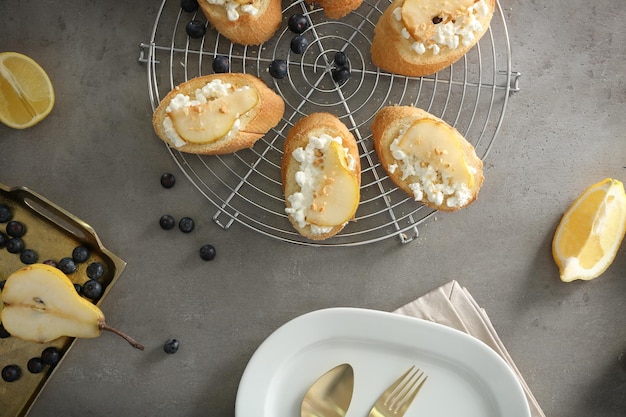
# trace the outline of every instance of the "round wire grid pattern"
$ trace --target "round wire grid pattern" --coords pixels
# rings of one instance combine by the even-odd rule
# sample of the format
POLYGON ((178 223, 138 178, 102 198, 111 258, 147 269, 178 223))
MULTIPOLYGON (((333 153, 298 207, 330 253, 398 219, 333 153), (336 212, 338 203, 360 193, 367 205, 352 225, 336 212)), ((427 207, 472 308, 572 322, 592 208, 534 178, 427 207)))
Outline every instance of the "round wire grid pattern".
POLYGON ((217 55, 229 57, 231 72, 249 73, 262 79, 285 100, 285 111, 282 121, 251 148, 228 155, 206 156, 183 153, 167 148, 183 172, 214 207, 213 220, 225 230, 237 222, 261 233, 287 242, 317 246, 348 246, 370 243, 397 236, 403 244, 418 236, 418 226, 436 212, 415 201, 395 186, 379 163, 373 147, 370 126, 376 113, 384 106, 394 104, 417 106, 447 121, 472 143, 479 157, 484 160, 493 144, 502 123, 511 87, 512 76, 509 38, 503 13, 498 1, 489 31, 460 61, 434 75, 425 77, 406 77, 382 72, 371 63, 369 52, 375 24, 391 0, 365 0, 359 8, 340 20, 329 20, 320 8, 311 8, 304 0, 283 2, 283 24, 271 40, 260 46, 249 47, 232 43, 212 29, 201 12, 187 13, 181 10, 179 1, 164 0, 156 18, 150 42, 146 46, 149 95, 153 110, 174 86, 197 76, 213 73, 212 62, 217 55), (285 204, 281 186, 280 168, 285 137, 296 121, 312 112, 332 112, 351 130, 359 145, 362 170, 361 201, 355 217, 339 234, 325 241, 311 241, 297 234, 284 212, 285 204), (287 18, 294 14, 304 14, 311 24, 303 34, 310 44, 302 55, 290 51, 290 41, 296 35, 287 28, 287 18), (343 51, 348 58, 351 77, 340 86, 332 78, 333 61, 336 51, 343 51), (192 39, 186 35, 185 25, 192 20, 206 22, 207 31, 202 39, 192 39), (275 58, 288 62, 288 75, 283 79, 274 79, 268 72, 269 65, 275 58))

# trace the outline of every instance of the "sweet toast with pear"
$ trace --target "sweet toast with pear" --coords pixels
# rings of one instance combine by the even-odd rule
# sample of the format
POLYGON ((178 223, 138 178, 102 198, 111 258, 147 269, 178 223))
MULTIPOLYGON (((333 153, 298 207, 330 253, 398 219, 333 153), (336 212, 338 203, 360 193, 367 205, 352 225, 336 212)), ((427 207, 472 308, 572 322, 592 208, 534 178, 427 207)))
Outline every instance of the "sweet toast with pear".
POLYGON ((285 141, 281 170, 282 182, 286 205, 285 211, 294 227, 301 235, 313 240, 322 240, 330 238, 340 232, 350 220, 354 218, 360 199, 361 172, 358 148, 355 138, 345 125, 334 115, 327 113, 313 113, 298 121, 290 130, 285 141))
POLYGON ((258 78, 249 74, 227 73, 206 75, 192 79, 177 86, 162 99, 153 116, 153 127, 158 136, 170 146, 182 152, 200 154, 226 154, 250 147, 280 121, 284 112, 284 100, 258 78))
POLYGON ((311 4, 313 3, 317 4, 322 7, 327 17, 331 19, 338 19, 345 16, 352 11, 356 9, 361 5, 363 0, 307 0, 307 3, 311 4))
POLYGON ((371 48, 371 56, 374 64, 385 71, 407 76, 421 76, 433 74, 451 65, 465 55, 480 39, 488 30, 495 9, 495 0, 394 0, 383 13, 376 25, 371 48))
POLYGON ((245 45, 258 45, 270 39, 279 28, 282 20, 282 9, 281 0, 197 0, 203 13, 212 26, 221 34, 234 43, 245 45))
POLYGON ((477 157, 474 147, 455 129, 439 118, 419 108, 410 106, 389 106, 380 110, 375 117, 372 126, 372 131, 375 150, 382 166, 396 185, 415 200, 437 210, 451 212, 466 207, 475 201, 484 179, 482 160, 477 157))

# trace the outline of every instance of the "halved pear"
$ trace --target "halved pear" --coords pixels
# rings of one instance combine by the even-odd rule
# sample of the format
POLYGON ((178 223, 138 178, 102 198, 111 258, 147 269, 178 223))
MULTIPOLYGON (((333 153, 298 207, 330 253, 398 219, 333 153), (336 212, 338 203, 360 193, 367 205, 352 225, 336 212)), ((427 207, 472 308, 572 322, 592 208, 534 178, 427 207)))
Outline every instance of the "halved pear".
POLYGON ((351 219, 357 210, 360 198, 360 189, 358 181, 353 172, 349 169, 345 151, 341 144, 331 141, 328 151, 323 155, 322 170, 322 179, 314 195, 313 201, 305 219, 310 223, 320 226, 335 226, 343 224, 351 219))
POLYGON ((438 172, 442 173, 446 177, 451 177, 455 183, 464 183, 471 189, 474 185, 474 176, 466 162, 461 144, 451 127, 441 121, 425 118, 417 121, 409 127, 398 143, 401 150, 420 161, 429 165, 438 172))
POLYGON ((201 104, 179 108, 169 113, 174 129, 182 139, 188 142, 199 144, 211 143, 225 136, 232 128, 237 119, 257 105, 259 98, 255 88, 244 88, 235 91, 225 96, 214 99, 201 104))
POLYGON ((45 343, 63 336, 87 338, 92 338, 100 336, 102 330, 112 331, 126 339, 133 347, 143 350, 143 346, 128 336, 106 325, 104 315, 98 307, 79 295, 70 279, 58 269, 45 264, 32 264, 17 270, 7 278, 1 295, 3 306, 0 316, 4 326, 11 335, 24 340, 40 343, 45 343))
POLYGON ((405 0, 402 6, 401 13, 402 21, 407 30, 412 37, 419 42, 423 42, 430 38, 435 32, 435 25, 433 19, 440 18, 444 20, 454 18, 463 12, 474 3, 474 0, 448 0, 444 2, 440 0, 405 0))

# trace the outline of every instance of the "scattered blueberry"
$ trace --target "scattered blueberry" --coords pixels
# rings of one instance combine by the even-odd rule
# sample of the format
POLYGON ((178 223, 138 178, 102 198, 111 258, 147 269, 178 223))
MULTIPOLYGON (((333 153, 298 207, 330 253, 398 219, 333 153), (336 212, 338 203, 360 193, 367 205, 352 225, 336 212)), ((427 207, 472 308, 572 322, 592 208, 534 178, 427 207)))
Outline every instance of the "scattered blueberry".
POLYGON ((308 40, 303 36, 302 35, 298 35, 293 37, 290 44, 290 48, 294 53, 299 54, 303 54, 308 46, 309 44, 308 40))
POLYGON ((73 259, 75 263, 82 263, 87 261, 90 255, 90 253, 89 249, 85 246, 81 246, 74 247, 72 254, 72 259, 73 259))
POLYGON ((289 17, 288 22, 288 28, 293 32, 299 34, 304 32, 309 26, 309 21, 304 15, 300 14, 294 14, 289 17))
MULTIPOLYGON (((0 289, 1 291, 4 287, 6 283, 6 280, 1 280, 0 283, 0 289)), ((1 322, 0 324, 1 326, 1 322)))
POLYGON ((77 283, 73 283, 75 289, 78 294, 81 295, 82 293, 82 287, 81 285, 77 283))
POLYGON ((103 289, 101 284, 97 280, 91 279, 83 283, 82 290, 82 295, 92 300, 96 300, 100 298, 102 294, 103 289))
POLYGON ((208 244, 207 245, 203 245, 200 249, 200 256, 203 260, 208 261, 210 261, 214 259, 216 255, 216 251, 214 247, 212 245, 208 244))
POLYGON ((215 73, 228 73, 230 68, 229 63, 229 58, 223 55, 219 55, 214 58, 212 65, 212 68, 215 73))
POLYGON ((191 20, 193 21, 188 22, 186 26, 186 33, 187 33, 189 37, 196 39, 201 38, 205 35, 206 31, 206 29, 205 25, 201 22, 196 20, 191 20))
POLYGON ((17 380, 22 376, 22 372, 20 367, 17 365, 6 365, 2 370, 2 377, 4 381, 9 382, 13 382, 17 380))
POLYGON ((29 249, 24 249, 20 254, 20 261, 25 264, 28 265, 36 263, 38 259, 38 257, 37 253, 33 250, 29 249))
POLYGON ((57 262, 51 259, 46 259, 48 260, 43 261, 43 265, 44 264, 57 268, 58 268, 58 266, 57 262))
POLYGON ((183 11, 190 13, 195 12, 198 8, 199 6, 197 0, 181 0, 181 7, 183 11))
POLYGON ((0 248, 1 248, 5 247, 6 243, 8 240, 9 239, 7 235, 2 232, 0 232, 0 248))
POLYGON ((176 339, 170 338, 164 343, 163 348, 164 351, 169 354, 173 354, 176 353, 179 348, 180 342, 176 339))
POLYGON ((8 252, 11 253, 16 254, 21 252, 25 247, 25 245, 22 239, 18 237, 13 237, 8 240, 5 245, 8 252))
POLYGON ((176 179, 174 175, 170 173, 165 173, 161 175, 160 181, 161 185, 165 188, 171 188, 175 185, 176 179))
POLYGON ((43 371, 45 367, 45 365, 41 359, 42 358, 34 357, 27 362, 27 368, 31 373, 35 374, 39 373, 43 371))
POLYGON ((170 230, 171 229, 175 226, 176 222, 173 216, 169 215, 163 215, 160 219, 159 223, 162 229, 166 230, 170 230))
POLYGON ((333 80, 338 84, 341 85, 345 83, 349 78, 350 76, 350 72, 348 68, 344 66, 345 67, 342 67, 336 68, 331 71, 333 80))
POLYGON ((6 228, 6 232, 9 236, 14 237, 22 237, 26 232, 26 228, 24 224, 18 221, 9 221, 7 224, 6 228))
POLYGON ((345 53, 341 51, 337 51, 335 54, 334 59, 334 63, 339 67, 347 65, 348 61, 347 57, 345 53))
POLYGON ((5 223, 11 220, 13 216, 11 209, 6 205, 4 204, 0 204, 0 223, 5 223))
POLYGON ((76 264, 72 258, 68 257, 65 257, 60 260, 58 264, 58 268, 64 273, 66 274, 70 274, 76 271, 77 267, 76 268, 76 264))
POLYGON ((0 338, 2 338, 2 339, 10 337, 11 335, 5 328, 1 322, 0 324, 0 338))
POLYGON ((286 61, 278 59, 271 61, 269 68, 269 72, 271 76, 277 79, 282 79, 286 76, 288 71, 287 69, 287 65, 286 61))
POLYGON ((103 265, 99 262, 92 262, 87 266, 86 271, 87 276, 91 279, 95 279, 96 280, 100 278, 104 275, 104 269, 103 265))
POLYGON ((194 230, 195 225, 194 220, 188 217, 183 217, 179 222, 179 229, 184 233, 189 233, 194 230))
POLYGON ((56 365, 59 361, 61 357, 61 353, 58 348, 54 347, 48 347, 43 350, 41 355, 41 359, 44 364, 52 366, 56 365))

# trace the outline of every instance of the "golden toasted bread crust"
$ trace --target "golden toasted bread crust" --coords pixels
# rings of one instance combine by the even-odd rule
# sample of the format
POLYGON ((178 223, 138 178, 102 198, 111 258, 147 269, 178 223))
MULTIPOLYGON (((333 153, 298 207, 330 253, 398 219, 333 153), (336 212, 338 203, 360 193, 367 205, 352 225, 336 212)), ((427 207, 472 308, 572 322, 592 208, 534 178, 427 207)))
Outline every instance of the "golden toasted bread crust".
MULTIPOLYGON (((393 182, 408 195, 414 198, 414 194, 409 185, 413 182, 410 177, 402 181, 400 170, 392 172, 389 167, 397 163, 390 150, 391 143, 404 131, 418 120, 427 118, 445 123, 443 120, 421 109, 410 106, 389 106, 380 110, 375 117, 372 126, 372 131, 375 151, 381 164, 393 182)), ((455 129, 450 126, 452 130, 462 147, 466 163, 476 171, 474 175, 474 186, 471 191, 472 196, 468 202, 461 207, 450 207, 445 204, 437 205, 425 198, 421 202, 430 207, 442 211, 455 211, 467 206, 476 200, 479 191, 484 179, 482 160, 476 156, 474 147, 455 129)))
POLYGON ((496 0, 488 0, 490 11, 486 17, 479 19, 483 29, 480 33, 475 33, 475 40, 467 46, 460 44, 455 50, 444 46, 436 56, 430 48, 420 55, 411 48, 414 42, 413 38, 406 39, 402 34, 403 24, 395 18, 393 14, 395 9, 402 6, 405 0, 395 0, 392 4, 388 7, 379 19, 375 28, 371 49, 372 62, 378 67, 383 70, 401 75, 418 77, 433 74, 451 65, 465 55, 480 39, 487 32, 494 10, 496 0))
POLYGON ((363 0, 307 0, 307 3, 311 4, 315 3, 322 7, 327 17, 331 19, 338 19, 345 16, 352 11, 356 9, 361 5, 363 0))
POLYGON ((153 115, 153 127, 158 136, 170 146, 182 152, 200 154, 223 154, 230 153, 253 146, 256 141, 262 137, 281 120, 284 112, 284 101, 280 96, 266 86, 263 81, 249 74, 232 73, 214 74, 194 78, 177 86, 163 98, 153 115), (210 82, 217 79, 232 84, 235 89, 244 86, 248 86, 257 90, 259 101, 255 107, 240 117, 240 127, 237 135, 231 138, 223 138, 215 142, 204 144, 189 143, 176 148, 168 139, 164 129, 163 122, 167 116, 166 108, 177 94, 193 95, 196 90, 201 88, 210 82))
POLYGON ((281 0, 259 0, 258 14, 252 15, 242 12, 236 21, 229 21, 226 10, 223 6, 210 4, 205 0, 198 0, 199 5, 203 13, 212 26, 221 34, 234 43, 245 45, 258 45, 270 39, 279 28, 282 21, 282 9, 281 0))
MULTIPOLYGON (((285 141, 281 168, 282 184, 285 197, 286 207, 292 207, 287 197, 301 190, 295 180, 295 176, 301 166, 292 156, 293 151, 298 148, 307 146, 310 136, 318 136, 324 133, 333 137, 342 137, 342 146, 348 149, 348 153, 354 158, 356 165, 353 171, 359 185, 361 184, 361 171, 358 147, 354 136, 342 122, 335 116, 329 113, 320 112, 311 114, 301 119, 291 128, 285 141)), ((344 228, 345 224, 335 226, 328 232, 321 234, 312 233, 309 224, 302 228, 295 222, 292 216, 287 216, 295 229, 303 236, 313 240, 325 240, 337 234, 344 228)))

